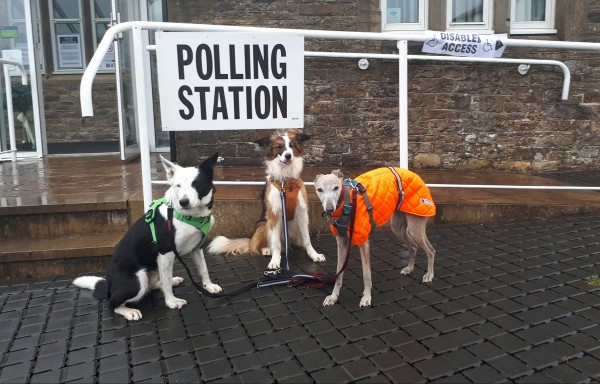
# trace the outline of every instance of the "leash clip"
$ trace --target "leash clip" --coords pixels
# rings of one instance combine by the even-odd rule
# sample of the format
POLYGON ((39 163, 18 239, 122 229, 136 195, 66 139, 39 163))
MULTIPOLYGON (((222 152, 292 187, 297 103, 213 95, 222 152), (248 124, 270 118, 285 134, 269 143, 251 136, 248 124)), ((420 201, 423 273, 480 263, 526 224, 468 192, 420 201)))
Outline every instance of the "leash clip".
POLYGON ((278 268, 280 269, 271 270, 267 270, 263 272, 264 276, 269 277, 274 277, 278 275, 282 274, 283 270, 282 268, 278 268))

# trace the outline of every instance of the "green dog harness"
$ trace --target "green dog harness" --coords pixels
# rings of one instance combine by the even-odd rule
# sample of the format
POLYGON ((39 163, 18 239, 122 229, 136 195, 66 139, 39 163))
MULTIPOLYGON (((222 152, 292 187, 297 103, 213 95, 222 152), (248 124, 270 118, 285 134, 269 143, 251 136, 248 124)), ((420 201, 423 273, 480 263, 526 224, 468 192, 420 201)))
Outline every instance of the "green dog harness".
POLYGON ((167 220, 168 230, 172 233, 172 218, 173 212, 176 219, 185 223, 191 225, 202 232, 203 236, 198 245, 194 249, 194 250, 202 247, 211 229, 211 215, 203 217, 186 216, 175 210, 171 206, 167 200, 163 197, 152 202, 148 210, 145 214, 145 222, 149 225, 152 236, 152 244, 157 245, 157 239, 155 223, 154 224, 157 209, 164 203, 168 208, 168 216, 167 220))

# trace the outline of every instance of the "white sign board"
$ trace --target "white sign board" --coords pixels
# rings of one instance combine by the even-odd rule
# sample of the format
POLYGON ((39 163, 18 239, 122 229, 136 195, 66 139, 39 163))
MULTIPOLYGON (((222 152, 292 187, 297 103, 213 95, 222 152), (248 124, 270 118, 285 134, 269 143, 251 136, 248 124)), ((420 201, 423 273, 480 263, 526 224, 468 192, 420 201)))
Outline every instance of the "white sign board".
POLYGON ((422 52, 446 55, 468 57, 496 58, 502 56, 506 45, 503 40, 507 39, 507 34, 485 35, 480 35, 476 33, 435 32, 428 31, 428 36, 423 45, 422 52))
POLYGON ((222 130, 296 128, 302 128, 304 124, 304 38, 299 36, 253 33, 240 33, 156 32, 156 45, 159 93, 162 124, 165 131, 222 130))

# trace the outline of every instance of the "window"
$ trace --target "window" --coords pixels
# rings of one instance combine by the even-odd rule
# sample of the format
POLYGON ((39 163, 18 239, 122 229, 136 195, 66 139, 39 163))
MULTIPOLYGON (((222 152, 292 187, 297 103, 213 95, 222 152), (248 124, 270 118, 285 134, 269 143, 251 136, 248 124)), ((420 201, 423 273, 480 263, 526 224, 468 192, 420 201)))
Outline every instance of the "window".
POLYGON ((465 30, 469 31, 474 30, 480 33, 493 33, 492 28, 492 5, 490 0, 447 0, 447 30, 465 30))
MULTIPOLYGON (((110 24, 111 0, 53 0, 49 1, 50 27, 52 38, 52 47, 55 72, 80 72, 84 70, 88 61, 94 52, 87 52, 86 49, 96 48, 110 24)), ((114 71, 114 57, 106 57, 102 64, 100 70, 114 71)))
POLYGON ((424 31, 427 27, 426 19, 427 11, 427 0, 382 0, 381 8, 382 10, 382 17, 383 31, 424 31))
POLYGON ((555 33, 554 24, 554 0, 511 0, 510 34, 532 34, 555 33))
MULTIPOLYGON (((1 37, 0 46, 0 50, 17 50, 21 51, 21 59, 26 70, 29 70, 29 54, 27 40, 25 13, 24 5, 22 0, 0 0, 0 24, 6 32, 11 34, 15 37, 9 37, 5 36, 1 37)), ((39 10, 36 8, 34 14, 34 25, 38 26, 39 20, 39 10)), ((43 73, 44 68, 43 63, 43 55, 40 51, 39 57, 40 63, 40 69, 43 73)), ((41 44, 39 44, 39 34, 36 33, 34 38, 41 51, 41 44)), ((36 1, 32 3, 32 7, 38 7, 39 3, 36 1)))

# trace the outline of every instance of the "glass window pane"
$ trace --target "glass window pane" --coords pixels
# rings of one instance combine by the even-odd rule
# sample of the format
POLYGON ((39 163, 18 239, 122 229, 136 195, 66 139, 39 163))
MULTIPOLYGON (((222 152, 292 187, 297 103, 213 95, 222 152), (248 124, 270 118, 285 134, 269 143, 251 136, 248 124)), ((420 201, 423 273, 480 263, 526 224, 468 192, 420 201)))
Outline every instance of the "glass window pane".
POLYGON ((546 0, 516 0, 516 8, 515 17, 517 22, 540 21, 546 21, 546 0))
POLYGON ((419 23, 419 0, 387 0, 387 6, 386 23, 419 23))
POLYGON ((25 19, 24 5, 22 0, 11 0, 12 19, 25 19))
POLYGON ((96 44, 99 44, 109 27, 109 23, 102 22, 98 22, 97 24, 96 22, 96 44))
POLYGON ((80 25, 73 23, 55 23, 56 42, 56 46, 58 58, 58 69, 83 69, 83 62, 82 45, 80 29, 80 25))
POLYGON ((94 12, 95 18, 100 19, 105 18, 103 19, 108 19, 110 18, 111 8, 111 4, 110 0, 94 0, 94 12))
POLYGON ((452 3, 452 22, 460 23, 464 23, 483 22, 483 0, 454 0, 452 3))
POLYGON ((79 4, 79 0, 53 0, 53 17, 56 19, 80 19, 79 4))
POLYGON ((81 35, 80 31, 81 27, 80 24, 76 23, 56 23, 55 25, 55 29, 56 35, 69 35, 74 34, 81 35))

